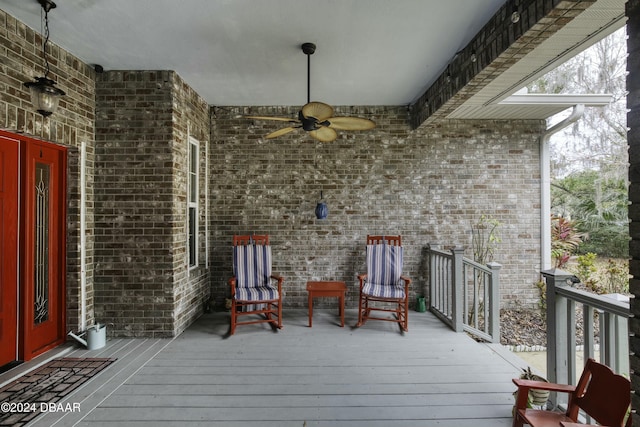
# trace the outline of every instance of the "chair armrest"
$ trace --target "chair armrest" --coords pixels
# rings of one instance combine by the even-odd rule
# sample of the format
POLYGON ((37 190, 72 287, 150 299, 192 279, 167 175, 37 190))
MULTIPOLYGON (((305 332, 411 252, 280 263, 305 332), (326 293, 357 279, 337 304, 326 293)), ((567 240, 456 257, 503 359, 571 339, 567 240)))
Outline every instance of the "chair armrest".
POLYGON ((361 274, 357 275, 357 277, 359 281, 359 288, 361 291, 368 276, 365 272, 365 274, 361 274))
POLYGON ((228 284, 230 285, 231 293, 231 298, 233 299, 235 295, 236 281, 236 277, 234 276, 228 280, 228 284))
POLYGON ((573 393, 575 390, 575 386, 551 383, 540 381, 522 379, 518 378, 511 379, 518 387, 516 394, 516 399, 515 408, 518 410, 522 410, 526 409, 530 389, 544 390, 569 393, 573 393))
POLYGON ((606 426, 602 426, 590 424, 583 424, 571 422, 563 422, 565 421, 559 423, 563 427, 604 427, 606 426))
POLYGON ((400 279, 403 280, 405 282, 405 286, 409 286, 412 281, 411 279, 405 276, 402 276, 401 274, 400 279))
POLYGON ((570 393, 574 392, 576 387, 572 385, 558 384, 541 381, 530 380, 515 378, 511 380, 520 388, 544 390, 561 392, 570 393))
POLYGON ((281 293, 282 284, 284 280, 284 278, 278 274, 274 273, 272 273, 270 277, 272 279, 277 281, 278 292, 281 293))

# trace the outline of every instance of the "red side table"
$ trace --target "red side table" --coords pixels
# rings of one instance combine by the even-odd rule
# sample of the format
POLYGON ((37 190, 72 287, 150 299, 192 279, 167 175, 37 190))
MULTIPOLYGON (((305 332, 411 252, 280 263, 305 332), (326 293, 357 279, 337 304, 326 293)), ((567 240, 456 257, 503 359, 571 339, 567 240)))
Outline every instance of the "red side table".
POLYGON ((313 297, 335 297, 339 298, 339 314, 341 318, 341 327, 344 327, 344 303, 346 290, 346 286, 345 282, 337 281, 308 281, 307 284, 309 313, 309 327, 312 327, 313 305, 313 297))

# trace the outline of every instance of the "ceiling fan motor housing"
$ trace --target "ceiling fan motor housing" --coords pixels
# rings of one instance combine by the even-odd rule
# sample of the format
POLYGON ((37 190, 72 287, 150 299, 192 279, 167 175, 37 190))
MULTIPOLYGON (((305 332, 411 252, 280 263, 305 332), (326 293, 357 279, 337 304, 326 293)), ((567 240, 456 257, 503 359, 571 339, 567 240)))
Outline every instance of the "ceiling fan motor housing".
POLYGON ((302 112, 303 111, 299 111, 298 116, 298 117, 302 124, 302 128, 306 131, 311 131, 316 129, 317 128, 316 123, 317 123, 317 119, 313 117, 305 117, 302 112))
POLYGON ((303 43, 302 46, 302 50, 304 54, 309 55, 313 54, 314 53, 316 49, 316 45, 312 43, 303 43))

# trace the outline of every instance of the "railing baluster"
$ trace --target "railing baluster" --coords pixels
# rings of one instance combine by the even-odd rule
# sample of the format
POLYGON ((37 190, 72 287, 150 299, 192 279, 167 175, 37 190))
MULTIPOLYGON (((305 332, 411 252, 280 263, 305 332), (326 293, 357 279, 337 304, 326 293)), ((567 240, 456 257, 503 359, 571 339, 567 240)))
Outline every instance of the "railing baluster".
POLYGON ((600 333, 601 339, 601 349, 604 353, 604 363, 608 366, 615 370, 615 356, 614 358, 615 350, 615 324, 612 318, 611 313, 605 311, 604 315, 604 319, 603 328, 600 333), (603 347, 602 343, 604 343, 604 349, 603 347))
POLYGON ((595 338, 594 317, 594 309, 591 305, 583 304, 583 357, 585 361, 589 358, 595 358, 595 338))
POLYGON ((468 285, 469 277, 469 268, 463 263, 462 270, 463 268, 463 274, 462 281, 463 285, 462 292, 462 319, 468 319, 471 312, 469 298, 467 289, 468 285))
MULTIPOLYGON (((567 308, 567 343, 575 343, 576 341, 575 313, 576 307, 575 301, 568 299, 566 300, 567 308)), ((576 344, 567 346, 568 353, 567 362, 567 379, 566 383, 571 384, 576 384, 576 344)))
POLYGON ((628 346, 629 342, 628 321, 628 317, 616 316, 615 323, 616 321, 616 331, 615 335, 616 339, 615 347, 616 351, 616 364, 618 372, 629 372, 630 367, 629 364, 629 355, 628 346))
POLYGON ((467 291, 469 292, 468 298, 472 301, 472 315, 473 315, 471 319, 465 319, 468 323, 469 326, 475 329, 478 329, 478 314, 480 306, 479 305, 479 297, 478 292, 479 288, 478 283, 478 276, 477 271, 473 273, 471 281, 472 285, 467 291))

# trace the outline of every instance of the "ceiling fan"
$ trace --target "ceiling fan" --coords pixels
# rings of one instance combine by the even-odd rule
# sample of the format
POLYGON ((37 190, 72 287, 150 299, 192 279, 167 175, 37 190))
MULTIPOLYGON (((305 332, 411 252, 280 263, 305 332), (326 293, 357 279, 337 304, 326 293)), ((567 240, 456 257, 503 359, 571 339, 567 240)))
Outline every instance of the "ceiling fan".
POLYGON ((376 127, 375 122, 368 119, 353 117, 333 117, 334 110, 330 105, 320 102, 310 102, 310 56, 315 52, 316 46, 312 43, 305 43, 301 46, 303 53, 307 54, 307 102, 298 113, 298 119, 282 117, 258 116, 248 116, 248 118, 262 120, 272 120, 292 123, 292 125, 275 131, 265 136, 265 138, 272 139, 290 133, 296 129, 301 128, 309 133, 311 137, 321 142, 332 142, 337 138, 337 134, 336 130, 367 130, 376 127))

